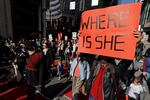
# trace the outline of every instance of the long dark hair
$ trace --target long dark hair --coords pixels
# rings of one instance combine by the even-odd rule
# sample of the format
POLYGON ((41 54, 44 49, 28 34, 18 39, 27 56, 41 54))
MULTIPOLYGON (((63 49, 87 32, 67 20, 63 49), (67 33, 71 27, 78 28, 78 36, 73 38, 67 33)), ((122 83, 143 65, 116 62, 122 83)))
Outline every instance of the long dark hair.
POLYGON ((115 60, 115 58, 111 57, 103 56, 99 55, 97 58, 98 61, 103 60, 104 60, 108 63, 115 65, 116 65, 115 60))
POLYGON ((145 53, 145 57, 150 57, 150 48, 148 48, 145 53))

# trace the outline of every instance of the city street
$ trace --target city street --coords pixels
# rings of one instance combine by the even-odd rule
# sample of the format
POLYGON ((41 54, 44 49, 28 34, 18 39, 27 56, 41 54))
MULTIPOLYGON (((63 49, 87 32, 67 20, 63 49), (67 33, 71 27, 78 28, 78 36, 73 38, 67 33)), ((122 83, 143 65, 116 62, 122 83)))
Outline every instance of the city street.
MULTIPOLYGON (((27 85, 24 83, 26 82, 23 82, 19 83, 7 83, 9 84, 4 83, 0 83, 0 100, 26 100, 27 94, 26 96, 27 89, 26 91, 27 85)), ((65 77, 64 77, 60 80, 58 80, 58 77, 53 77, 48 84, 45 85, 45 89, 46 87, 45 91, 46 95, 48 98, 41 96, 43 95, 37 94, 36 95, 36 100, 51 100, 57 97, 60 97, 61 96, 61 92, 71 84, 67 82, 67 78, 65 77)))
POLYGON ((0 100, 150 100, 150 0, 0 0, 0 100))

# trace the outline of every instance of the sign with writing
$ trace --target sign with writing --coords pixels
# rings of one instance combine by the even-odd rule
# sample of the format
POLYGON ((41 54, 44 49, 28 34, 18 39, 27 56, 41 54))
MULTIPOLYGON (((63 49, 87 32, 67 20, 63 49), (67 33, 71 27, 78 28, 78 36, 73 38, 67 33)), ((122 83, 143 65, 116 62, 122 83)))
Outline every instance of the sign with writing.
POLYGON ((52 34, 49 34, 48 37, 49 41, 52 41, 53 39, 52 34))
POLYGON ((61 40, 62 38, 62 32, 59 32, 58 35, 58 40, 61 40))
POLYGON ((66 37, 65 35, 65 41, 69 40, 68 39, 67 35, 66 37))
POLYGON ((72 39, 77 39, 77 32, 72 32, 72 39))
POLYGON ((138 29, 139 19, 140 19, 141 3, 134 3, 130 4, 120 5, 117 6, 109 7, 101 9, 90 10, 83 12, 81 19, 80 28, 81 35, 80 35, 78 43, 79 51, 80 52, 88 53, 93 54, 97 54, 112 57, 127 59, 132 60, 134 59, 136 44, 136 39, 133 34, 133 30, 134 31, 138 29))
POLYGON ((75 1, 71 1, 73 2, 70 2, 70 10, 75 10, 75 1))

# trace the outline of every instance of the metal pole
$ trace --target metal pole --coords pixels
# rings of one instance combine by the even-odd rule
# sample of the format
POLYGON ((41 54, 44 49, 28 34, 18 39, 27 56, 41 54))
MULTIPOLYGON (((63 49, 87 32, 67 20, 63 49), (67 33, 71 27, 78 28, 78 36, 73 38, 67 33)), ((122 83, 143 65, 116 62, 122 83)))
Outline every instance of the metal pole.
POLYGON ((46 27, 47 29, 46 24, 46 0, 42 0, 42 26, 41 24, 42 28, 42 33, 44 38, 46 38, 46 27))

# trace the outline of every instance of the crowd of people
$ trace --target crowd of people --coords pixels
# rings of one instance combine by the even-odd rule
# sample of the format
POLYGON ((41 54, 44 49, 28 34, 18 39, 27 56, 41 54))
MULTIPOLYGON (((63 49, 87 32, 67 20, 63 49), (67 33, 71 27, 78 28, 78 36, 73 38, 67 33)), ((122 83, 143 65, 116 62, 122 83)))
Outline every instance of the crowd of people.
POLYGON ((2 77, 4 74, 4 77, 0 80, 2 81, 6 80, 19 82, 24 80, 27 82, 28 86, 28 98, 32 100, 33 100, 34 96, 33 97, 34 92, 44 93, 45 84, 54 76, 58 75, 58 80, 61 80, 62 74, 66 74, 69 80, 69 72, 70 66, 72 59, 72 54, 75 50, 77 46, 77 40, 67 40, 69 41, 55 39, 55 41, 48 41, 50 40, 44 38, 42 40, 37 38, 37 39, 28 40, 22 39, 19 41, 15 43, 10 39, 1 39, 0 44, 1 53, 0 60, 1 69, 0 67, 2 77), (67 68, 65 72, 64 70, 64 66, 67 68), (56 64, 55 61, 59 61, 56 64))
POLYGON ((150 74, 149 69, 149 56, 150 52, 149 45, 149 41, 150 39, 146 40, 143 35, 142 36, 140 32, 133 32, 135 37, 136 39, 137 37, 137 48, 135 54, 135 59, 133 60, 120 59, 116 58, 103 56, 99 55, 95 55, 80 53, 76 49, 76 55, 72 62, 70 70, 70 74, 72 77, 72 92, 73 100, 79 100, 81 94, 87 96, 89 100, 141 100, 149 100, 150 93, 149 95, 150 88, 149 83, 150 77, 149 79, 150 74))
POLYGON ((114 58, 98 55, 89 54, 83 53, 78 52, 78 45, 77 40, 69 40, 67 41, 62 39, 58 41, 57 37, 54 41, 50 41, 46 39, 37 39, 27 40, 23 39, 15 43, 9 39, 1 39, 0 43, 0 47, 1 51, 0 55, 1 75, 5 73, 3 79, 14 80, 19 82, 23 80, 27 81, 27 87, 28 93, 27 93, 29 100, 34 100, 34 96, 35 92, 44 93, 45 85, 48 80, 55 75, 58 75, 58 80, 61 80, 61 76, 64 72, 64 67, 65 65, 68 69, 67 75, 68 79, 72 81, 72 95, 74 100, 79 100, 79 95, 82 94, 88 96, 89 100, 116 100, 119 98, 123 98, 127 96, 130 100, 147 100, 145 99, 141 99, 147 96, 150 90, 150 48, 147 48, 150 38, 145 41, 140 33, 134 33, 135 37, 139 39, 137 43, 137 46, 135 58, 133 61, 129 60, 114 58), (51 69, 55 66, 55 61, 57 58, 58 62, 56 69, 56 74, 54 74, 54 70, 51 69))

